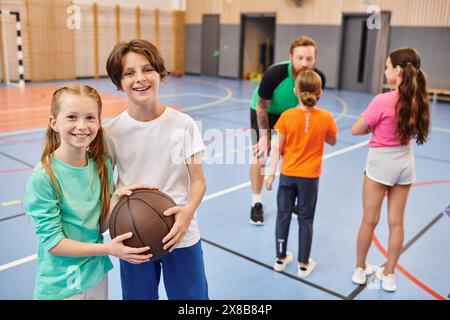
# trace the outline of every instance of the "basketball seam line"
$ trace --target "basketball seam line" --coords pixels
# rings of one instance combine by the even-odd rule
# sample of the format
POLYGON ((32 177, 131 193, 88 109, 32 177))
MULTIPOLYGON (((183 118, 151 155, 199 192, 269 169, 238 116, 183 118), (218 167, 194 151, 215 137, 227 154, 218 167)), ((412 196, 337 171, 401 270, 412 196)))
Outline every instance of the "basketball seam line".
MULTIPOLYGON (((164 193, 158 190, 151 190, 152 192, 164 197, 165 198, 175 206, 177 205, 174 201, 174 200, 164 193)), ((158 215, 158 219, 159 218, 162 220, 165 225, 167 229, 167 233, 168 231, 169 233, 171 228, 168 226, 167 222, 158 215)), ((144 202, 156 212, 157 212, 153 206, 144 200, 136 198, 136 199, 144 202)), ((137 193, 141 193, 139 190, 138 192, 134 192, 137 193)))
MULTIPOLYGON (((153 211, 158 212, 154 207, 144 200, 138 198, 134 198, 132 199, 140 201, 142 202, 149 206, 153 211)), ((170 232, 170 228, 165 220, 158 214, 157 215, 157 216, 163 223, 166 227, 167 231, 170 232)), ((134 221, 133 222, 134 224, 134 221)))
POLYGON ((141 243, 141 244, 144 248, 145 245, 142 240, 139 234, 136 229, 135 221, 133 216, 133 212, 130 205, 129 204, 129 197, 127 197, 128 209, 130 214, 132 225, 134 232, 134 233, 141 243))

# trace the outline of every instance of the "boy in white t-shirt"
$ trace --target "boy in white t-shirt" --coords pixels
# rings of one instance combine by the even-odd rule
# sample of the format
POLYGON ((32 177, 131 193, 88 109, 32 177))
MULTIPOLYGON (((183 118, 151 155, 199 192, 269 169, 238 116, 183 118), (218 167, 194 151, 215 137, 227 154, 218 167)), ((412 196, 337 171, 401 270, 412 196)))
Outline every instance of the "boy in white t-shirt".
POLYGON ((104 126, 105 138, 109 153, 118 172, 118 186, 127 185, 131 182, 155 185, 175 200, 177 206, 167 210, 164 215, 175 215, 175 224, 163 241, 164 247, 171 252, 161 259, 137 265, 121 260, 121 276, 123 299, 158 299, 158 287, 162 268, 166 292, 169 299, 208 299, 208 290, 199 231, 195 217, 197 209, 206 190, 206 185, 202 167, 202 153, 205 148, 201 135, 193 119, 187 115, 161 104, 158 97, 159 85, 167 74, 163 60, 157 48, 149 42, 140 39, 116 44, 109 56, 107 63, 107 71, 110 78, 119 90, 124 91, 128 97, 128 109, 113 119, 104 126))

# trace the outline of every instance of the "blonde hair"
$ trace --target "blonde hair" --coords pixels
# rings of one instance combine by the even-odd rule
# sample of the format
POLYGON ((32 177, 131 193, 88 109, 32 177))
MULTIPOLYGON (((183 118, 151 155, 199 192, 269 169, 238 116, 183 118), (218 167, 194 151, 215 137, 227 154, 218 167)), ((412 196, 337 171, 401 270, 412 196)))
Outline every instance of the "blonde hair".
MULTIPOLYGON (((100 221, 107 215, 109 207, 109 186, 108 171, 105 160, 105 151, 102 128, 100 127, 95 138, 88 147, 88 152, 93 158, 97 166, 101 187, 101 208, 100 221)), ((61 97, 65 94, 69 93, 74 95, 90 97, 97 102, 98 110, 98 118, 101 125, 101 118, 102 104, 101 99, 97 91, 91 87, 86 85, 67 85, 56 90, 53 94, 51 104, 51 115, 55 120, 60 111, 61 101, 61 97)), ((45 136, 45 140, 44 149, 41 158, 41 162, 43 167, 50 178, 56 190, 58 197, 60 192, 56 178, 50 164, 54 156, 55 150, 59 147, 61 142, 59 134, 54 131, 50 125, 48 125, 45 136)))
POLYGON ((315 71, 311 70, 306 70, 299 73, 296 79, 295 87, 296 89, 302 104, 308 107, 312 107, 316 105, 317 101, 321 94, 322 90, 322 82, 321 78, 315 71))

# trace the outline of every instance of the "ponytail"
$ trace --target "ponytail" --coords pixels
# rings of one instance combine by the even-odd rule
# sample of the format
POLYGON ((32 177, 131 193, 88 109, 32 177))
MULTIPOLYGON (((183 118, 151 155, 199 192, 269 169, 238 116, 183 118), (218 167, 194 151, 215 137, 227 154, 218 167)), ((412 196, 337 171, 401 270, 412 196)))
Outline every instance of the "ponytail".
POLYGON ((109 208, 110 200, 110 188, 108 176, 108 169, 105 160, 105 151, 103 135, 103 131, 101 127, 100 127, 95 138, 89 146, 88 152, 93 158, 96 164, 98 171, 98 175, 100 180, 101 190, 101 201, 102 205, 101 207, 100 222, 107 216, 109 208))
POLYGON ((418 113, 417 120, 418 118, 417 125, 417 130, 416 141, 419 145, 427 142, 429 130, 430 123, 429 100, 428 93, 426 87, 426 76, 420 68, 417 73, 417 82, 418 86, 417 95, 417 100, 419 103, 418 113))
POLYGON ((310 92, 301 92, 300 95, 300 99, 303 105, 307 106, 308 107, 314 107, 317 103, 317 99, 316 95, 310 92))
POLYGON ((60 139, 58 134, 48 125, 45 136, 45 143, 43 152, 41 158, 41 163, 45 171, 49 176, 55 188, 57 197, 59 197, 59 189, 57 181, 53 171, 51 167, 51 163, 54 155, 54 151, 59 147, 60 143, 60 139))
POLYGON ((403 69, 401 82, 398 87, 399 95, 399 99, 396 106, 397 121, 396 128, 396 135, 402 145, 407 145, 412 138, 416 138, 417 144, 422 144, 426 142, 428 138, 429 126, 430 121, 428 95, 426 88, 426 78, 423 72, 420 68, 420 58, 418 54, 414 49, 407 48, 405 49, 399 49, 391 53, 390 57, 393 67, 399 66, 403 69))

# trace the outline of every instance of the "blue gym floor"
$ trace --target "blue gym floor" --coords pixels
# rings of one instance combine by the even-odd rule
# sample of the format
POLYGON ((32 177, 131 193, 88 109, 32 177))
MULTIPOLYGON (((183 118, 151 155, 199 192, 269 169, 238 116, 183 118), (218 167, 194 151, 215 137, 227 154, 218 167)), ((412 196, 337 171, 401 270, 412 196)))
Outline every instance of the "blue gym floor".
MULTIPOLYGON (((296 263, 291 263, 282 274, 272 270, 275 255, 274 236, 275 228, 277 179, 272 192, 263 191, 266 225, 257 228, 249 223, 251 193, 249 179, 249 101, 256 82, 190 76, 182 78, 168 78, 161 87, 160 96, 163 103, 178 108, 192 116, 201 126, 208 149, 205 153, 204 171, 207 183, 207 192, 197 214, 203 242, 204 256, 211 299, 279 299, 292 300, 315 299, 448 299, 450 292, 450 213, 445 213, 445 209, 450 203, 450 103, 435 102, 431 105, 432 127, 429 142, 423 146, 415 145, 417 180, 409 195, 405 217, 405 249, 401 256, 396 274, 398 289, 395 293, 383 292, 375 280, 364 286, 354 285, 351 281, 355 260, 356 237, 362 215, 361 190, 369 136, 352 137, 348 130, 371 99, 371 94, 343 91, 326 90, 319 103, 321 107, 334 113, 340 129, 336 146, 326 147, 314 228, 313 246, 311 256, 317 263, 317 267, 309 277, 303 280, 296 277, 296 263)), ((32 168, 40 159, 44 128, 18 131, 0 131, 0 299, 32 299, 36 266, 35 256, 37 243, 31 220, 24 215, 21 200, 23 188, 32 168)), ((369 252, 368 262, 380 266, 387 262, 383 252, 387 246, 388 228, 384 205, 381 220, 376 230, 376 236, 369 252)), ((109 299, 121 299, 121 293, 118 260, 113 256, 114 269, 109 273, 109 299)), ((101 92, 122 96, 108 79, 77 81, 92 85, 101 92)), ((288 249, 297 255, 297 221, 292 218, 288 249)), ((166 298, 162 285, 161 300, 166 298)), ((35 82, 27 86, 39 86, 35 82)), ((45 84, 59 85, 63 82, 45 84)))

